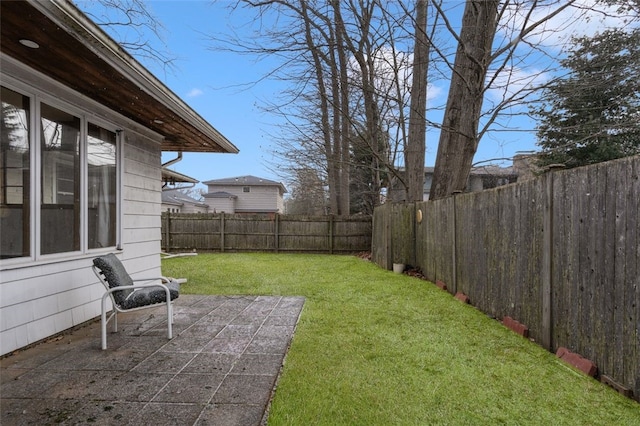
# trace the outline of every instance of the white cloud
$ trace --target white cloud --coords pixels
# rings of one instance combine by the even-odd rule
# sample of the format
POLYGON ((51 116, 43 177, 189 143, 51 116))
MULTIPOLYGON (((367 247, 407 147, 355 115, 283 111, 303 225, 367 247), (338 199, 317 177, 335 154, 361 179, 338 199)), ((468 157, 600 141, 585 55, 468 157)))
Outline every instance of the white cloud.
POLYGON ((204 94, 204 92, 200 89, 196 88, 192 88, 187 94, 186 97, 191 98, 200 96, 204 94))
MULTIPOLYGON (((621 14, 613 7, 606 6, 602 4, 595 6, 593 0, 580 0, 544 22, 526 36, 527 42, 535 45, 561 49, 569 41, 572 36, 592 36, 607 29, 625 27, 630 24, 629 17, 621 14)), ((528 3, 513 2, 509 12, 502 21, 501 34, 506 38, 511 38, 522 28, 543 20, 554 13, 560 6, 559 2, 554 1, 549 3, 541 2, 541 6, 531 10, 528 3)))
POLYGON ((523 94, 548 81, 552 77, 549 73, 543 70, 534 67, 526 68, 513 67, 501 69, 493 80, 491 85, 487 93, 490 99, 494 101, 499 102, 518 94, 523 94))

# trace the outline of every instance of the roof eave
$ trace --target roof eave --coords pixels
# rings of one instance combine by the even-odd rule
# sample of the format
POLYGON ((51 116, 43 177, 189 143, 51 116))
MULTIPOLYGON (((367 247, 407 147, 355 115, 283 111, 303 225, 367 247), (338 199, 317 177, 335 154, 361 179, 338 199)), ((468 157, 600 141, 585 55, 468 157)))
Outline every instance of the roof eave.
POLYGON ((188 123, 219 146, 225 153, 238 153, 239 149, 205 120, 129 54, 74 5, 70 1, 62 0, 41 1, 35 0, 27 0, 31 5, 64 29, 81 43, 89 50, 106 62, 143 91, 188 123))

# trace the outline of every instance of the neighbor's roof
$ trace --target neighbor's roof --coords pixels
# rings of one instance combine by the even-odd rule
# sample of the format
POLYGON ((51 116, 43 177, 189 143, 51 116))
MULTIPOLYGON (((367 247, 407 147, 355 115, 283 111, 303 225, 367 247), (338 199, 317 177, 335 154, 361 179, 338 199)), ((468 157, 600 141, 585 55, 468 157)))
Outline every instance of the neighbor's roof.
POLYGON ((170 169, 163 167, 162 170, 162 179, 164 183, 168 183, 172 184, 179 183, 186 183, 195 184, 200 182, 198 180, 170 169))
POLYGON ((283 184, 279 182, 250 175, 245 175, 247 176, 242 176, 227 178, 209 180, 202 183, 208 185, 235 186, 279 186, 282 193, 286 193, 287 191, 283 184))
POLYGON ((162 203, 166 204, 181 205, 181 206, 186 203, 204 207, 208 207, 208 205, 198 200, 183 193, 178 190, 166 190, 162 192, 162 203))
POLYGON ((239 198, 235 195, 224 191, 218 191, 216 192, 203 194, 203 197, 206 198, 239 198))
MULTIPOLYGON (((470 171, 470 175, 474 175, 479 176, 479 175, 500 176, 508 176, 517 175, 517 173, 512 166, 506 167, 502 167, 494 165, 489 165, 483 166, 472 167, 470 171)), ((434 167, 424 167, 425 174, 433 174, 435 169, 434 167)))
POLYGON ((153 75, 68 0, 29 0, 25 1, 0 1, 0 49, 3 55, 7 55, 23 63, 165 137, 161 146, 163 151, 214 152, 238 153, 238 149, 227 139, 153 75), (38 43, 39 48, 29 48, 20 43, 23 38, 38 43))

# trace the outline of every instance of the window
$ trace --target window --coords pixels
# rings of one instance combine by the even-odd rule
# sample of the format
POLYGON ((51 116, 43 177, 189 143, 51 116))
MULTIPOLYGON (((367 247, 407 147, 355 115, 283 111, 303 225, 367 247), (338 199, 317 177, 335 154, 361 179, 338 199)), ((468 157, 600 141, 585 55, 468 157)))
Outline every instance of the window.
POLYGON ((102 126, 88 121, 86 117, 40 100, 37 95, 28 96, 2 86, 2 128, 0 158, 0 230, 2 234, 0 255, 2 259, 22 257, 37 258, 42 255, 85 251, 98 248, 117 246, 118 207, 117 133, 102 126), (30 111, 36 111, 37 117, 31 117, 30 111), (37 206, 33 212, 30 205, 37 206), (35 131, 29 131, 32 125, 35 131), (36 167, 31 167, 32 160, 36 167))
POLYGON ((80 250, 80 118, 67 113, 43 103, 41 107, 40 127, 41 151, 41 183, 40 222, 41 254, 47 254, 74 251, 80 250))
POLYGON ((117 195, 116 186, 117 182, 116 167, 116 133, 102 128, 89 122, 88 127, 87 149, 88 163, 88 240, 89 248, 116 246, 116 199, 117 195))
POLYGON ((0 148, 0 236, 1 246, 0 250, 1 258, 24 257, 30 254, 31 225, 30 218, 30 111, 30 101, 28 97, 6 88, 2 86, 0 94, 2 112, 0 148))
POLYGON ((243 189, 243 193, 250 193, 251 191, 251 187, 249 186, 244 186, 243 189))

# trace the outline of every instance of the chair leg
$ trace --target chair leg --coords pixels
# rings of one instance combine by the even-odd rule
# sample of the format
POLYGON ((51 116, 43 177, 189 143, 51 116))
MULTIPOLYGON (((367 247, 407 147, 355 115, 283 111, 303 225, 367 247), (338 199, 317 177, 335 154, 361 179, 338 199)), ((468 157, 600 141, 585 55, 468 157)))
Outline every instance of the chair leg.
POLYGON ((173 313, 172 306, 171 302, 167 302, 167 317, 168 329, 167 336, 169 340, 172 339, 172 327, 173 319, 172 315, 173 313))
POLYGON ((105 299, 103 296, 102 300, 101 319, 101 342, 102 350, 106 350, 107 348, 107 335, 106 337, 107 330, 106 332, 107 323, 106 310, 105 303, 105 299))

